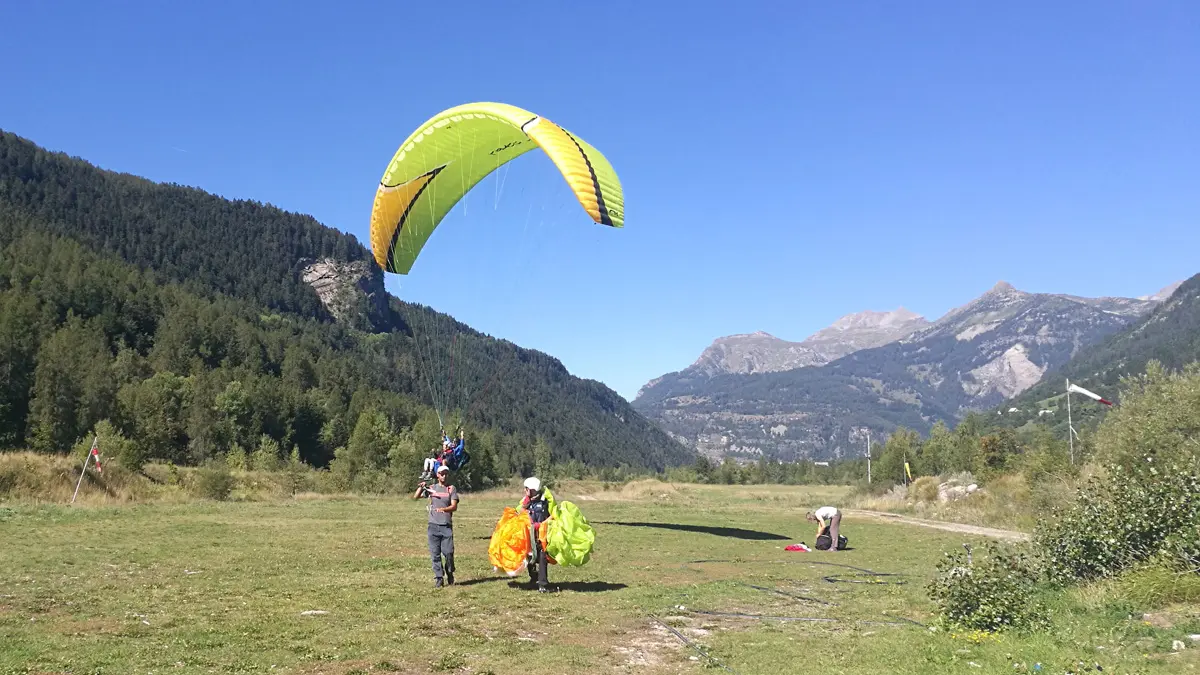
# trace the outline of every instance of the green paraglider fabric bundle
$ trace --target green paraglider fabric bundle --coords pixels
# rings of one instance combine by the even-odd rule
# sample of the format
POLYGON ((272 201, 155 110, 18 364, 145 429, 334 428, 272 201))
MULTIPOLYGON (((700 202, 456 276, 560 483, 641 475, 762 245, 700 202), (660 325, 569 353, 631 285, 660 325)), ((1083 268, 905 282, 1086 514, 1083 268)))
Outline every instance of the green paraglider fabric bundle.
POLYGON ((595 530, 575 504, 569 501, 557 502, 546 533, 546 552, 560 566, 581 566, 589 562, 595 539, 595 530))

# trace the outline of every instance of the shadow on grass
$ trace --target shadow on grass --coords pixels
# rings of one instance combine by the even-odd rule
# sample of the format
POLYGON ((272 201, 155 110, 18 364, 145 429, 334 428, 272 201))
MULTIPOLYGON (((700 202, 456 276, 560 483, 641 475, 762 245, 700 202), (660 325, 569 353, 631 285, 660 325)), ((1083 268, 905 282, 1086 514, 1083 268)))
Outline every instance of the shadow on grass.
POLYGON ((773 533, 729 527, 710 526, 668 523, 634 522, 619 522, 593 521, 592 525, 617 525, 635 527, 657 528, 709 534, 716 536, 752 540, 788 540, 789 537, 773 533))
MULTIPOLYGON (((552 592, 559 592, 566 591, 582 593, 595 593, 619 590, 629 587, 625 584, 600 581, 578 582, 555 582, 551 579, 546 586, 552 592)), ((528 580, 520 581, 511 579, 510 587, 523 590, 536 591, 536 585, 528 580)))
POLYGON ((455 586, 470 586, 484 583, 504 581, 512 581, 514 577, 502 576, 496 576, 492 577, 486 577, 464 580, 460 581, 456 580, 455 586))

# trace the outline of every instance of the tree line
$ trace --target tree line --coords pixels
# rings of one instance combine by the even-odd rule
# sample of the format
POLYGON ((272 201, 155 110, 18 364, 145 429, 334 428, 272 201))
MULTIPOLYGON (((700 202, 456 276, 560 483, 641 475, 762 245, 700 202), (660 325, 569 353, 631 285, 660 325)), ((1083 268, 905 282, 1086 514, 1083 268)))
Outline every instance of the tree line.
MULTIPOLYGON (((250 303, 226 297, 203 298, 178 285, 157 282, 152 274, 92 252, 73 240, 47 233, 10 213, 0 217, 6 243, 0 253, 0 448, 63 453, 106 421, 128 441, 122 462, 135 467, 150 459, 192 465, 229 453, 270 447, 281 461, 294 453, 304 462, 321 468, 335 463, 379 468, 381 442, 391 450, 403 440, 411 450, 413 467, 437 443, 443 423, 452 434, 462 418, 443 419, 417 394, 419 377, 409 336, 402 333, 368 334, 338 324, 265 310, 250 303)), ((480 485, 495 477, 533 471, 536 438, 555 448, 557 462, 577 461, 598 466, 666 464, 671 448, 641 439, 613 438, 587 419, 573 420, 570 399, 555 405, 546 391, 528 403, 511 403, 519 410, 526 405, 544 405, 560 424, 543 434, 535 416, 507 416, 503 410, 476 409, 477 418, 498 420, 492 424, 465 424, 480 485)), ((499 359, 492 394, 518 402, 531 375, 499 359)))

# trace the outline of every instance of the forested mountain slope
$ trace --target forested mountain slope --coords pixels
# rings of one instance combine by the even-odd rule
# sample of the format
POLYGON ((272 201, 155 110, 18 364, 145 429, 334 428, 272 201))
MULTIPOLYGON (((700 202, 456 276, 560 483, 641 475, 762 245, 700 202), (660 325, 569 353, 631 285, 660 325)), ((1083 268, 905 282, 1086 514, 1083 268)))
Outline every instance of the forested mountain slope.
POLYGON ((254 201, 223 199, 194 188, 156 183, 136 176, 101 170, 82 160, 46 150, 14 134, 0 131, 0 201, 36 217, 39 225, 57 234, 69 236, 92 248, 116 254, 125 261, 159 272, 166 278, 198 290, 211 290, 276 309, 314 317, 325 313, 317 296, 298 280, 301 267, 315 259, 330 257, 340 260, 371 260, 369 253, 354 237, 324 226, 309 216, 290 213, 254 201))
POLYGON ((397 429, 432 413, 430 385, 449 374, 421 372, 421 363, 454 363, 453 386, 469 427, 526 452, 538 435, 547 439, 556 461, 656 467, 689 462, 695 455, 660 431, 605 385, 571 376, 556 358, 475 332, 443 314, 387 296, 369 253, 356 239, 306 217, 249 201, 233 202, 196 190, 101 170, 81 160, 45 150, 13 134, 0 132, 0 374, 0 447, 30 446, 60 452, 99 419, 114 417, 157 454, 191 462, 225 450, 232 441, 257 443, 263 433, 319 464, 347 441, 365 407, 386 408, 397 429), (358 307, 340 321, 304 277, 320 261, 358 269, 363 278, 348 287, 358 307), (440 338, 415 340, 409 323, 437 323, 440 338), (137 411, 158 411, 172 420, 136 423, 137 411))

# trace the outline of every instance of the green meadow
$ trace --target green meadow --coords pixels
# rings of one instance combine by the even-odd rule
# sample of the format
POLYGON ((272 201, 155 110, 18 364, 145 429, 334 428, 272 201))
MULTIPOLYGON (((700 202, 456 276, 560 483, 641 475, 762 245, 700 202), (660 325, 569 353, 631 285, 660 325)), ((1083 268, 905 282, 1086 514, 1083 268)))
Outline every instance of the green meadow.
POLYGON ((619 486, 571 481, 554 489, 555 496, 577 503, 598 531, 591 563, 579 568, 550 567, 551 594, 538 594, 523 573, 513 580, 493 570, 487 558, 488 539, 504 506, 518 502, 520 487, 465 495, 455 516, 457 584, 434 590, 425 536, 425 502, 411 499, 313 496, 257 501, 84 505, 9 503, 0 507, 0 673, 555 673, 793 673, 1067 673, 1172 673, 1197 671, 1200 643, 1172 649, 1181 636, 1200 632, 1200 618, 1181 609, 1145 613, 1102 584, 1047 596, 1052 612, 1051 630, 1029 635, 930 630, 937 612, 925 589, 943 552, 981 544, 984 538, 849 512, 842 522, 851 550, 836 552, 785 552, 787 544, 815 541, 805 511, 844 499, 843 488, 676 485, 648 481, 619 486))

